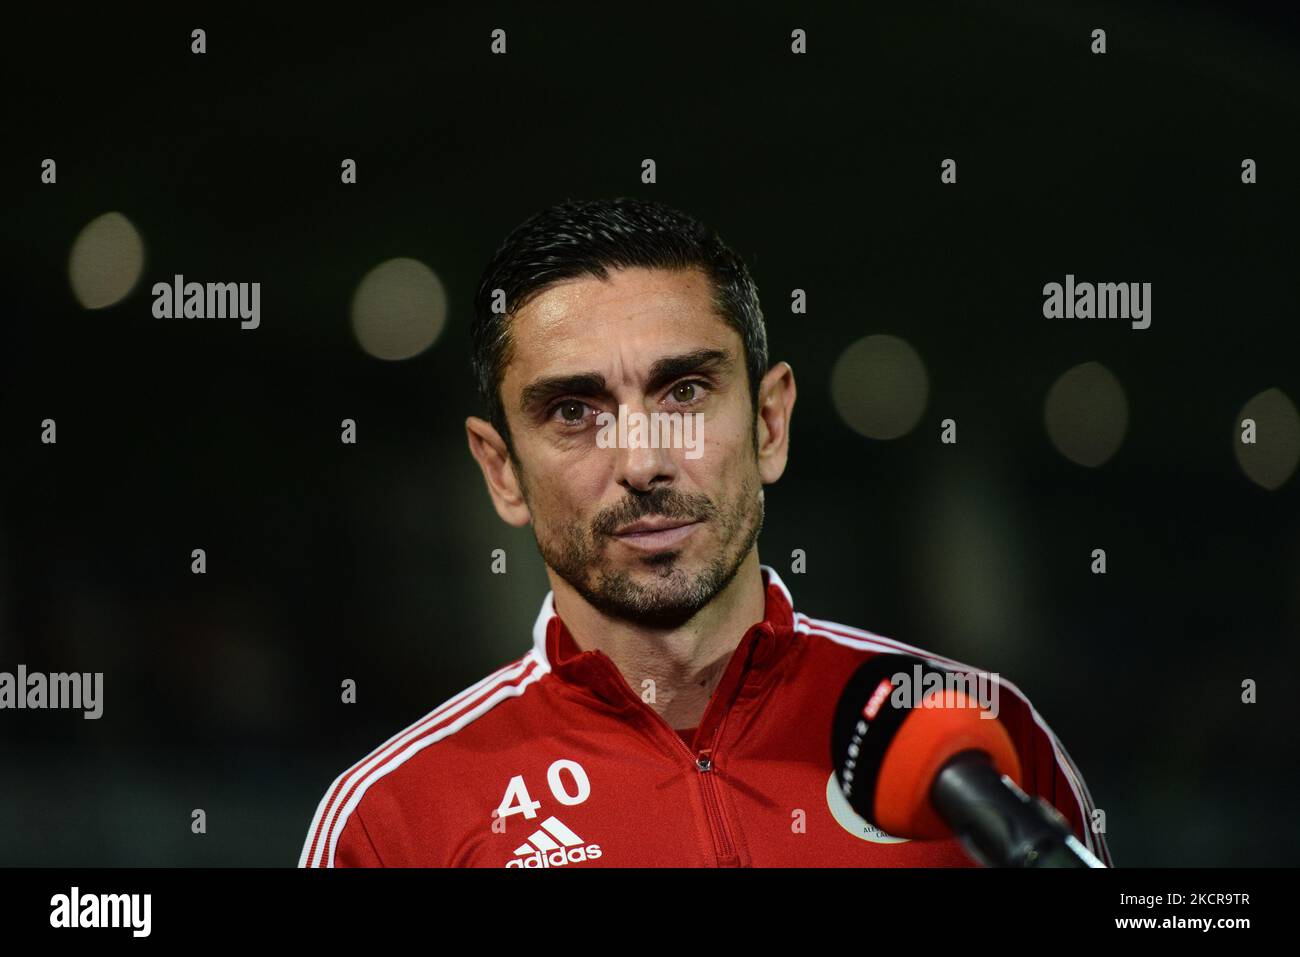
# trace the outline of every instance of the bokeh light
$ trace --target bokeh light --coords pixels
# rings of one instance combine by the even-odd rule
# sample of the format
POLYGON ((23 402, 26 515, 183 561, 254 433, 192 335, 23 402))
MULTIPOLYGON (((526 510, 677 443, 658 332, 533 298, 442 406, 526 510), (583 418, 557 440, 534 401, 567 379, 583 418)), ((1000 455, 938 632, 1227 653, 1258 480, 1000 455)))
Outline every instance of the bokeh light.
POLYGON ((926 407, 928 395, 928 378, 921 357, 905 340, 889 335, 877 334, 860 339, 846 348, 833 367, 830 384, 833 404, 844 422, 856 432, 869 438, 887 440, 904 436, 917 425, 926 407))
POLYGON ((351 320, 354 333, 362 349, 372 357, 389 360, 400 360, 418 355, 434 343, 444 328, 448 305, 444 284, 430 267, 414 259, 399 257, 384 262, 372 269, 358 285, 351 307, 351 320))
POLYGON ((1118 450, 1127 432, 1128 412, 1126 396, 1118 379, 1104 366, 1096 362, 1086 362, 1070 369, 1058 378, 1048 391, 1044 413, 1047 432, 1053 444, 1064 457, 1082 466, 1097 467, 1109 460, 1118 450))
POLYGON ((86 309, 102 309, 120 302, 131 292, 143 273, 145 252, 143 240, 135 226, 120 212, 108 212, 94 219, 83 228, 72 245, 68 266, 70 283, 76 300, 86 309))
POLYGON ((1295 471, 1300 458, 1300 415, 1291 399, 1279 388, 1270 388, 1252 397, 1241 410, 1234 424, 1234 450, 1239 464, 1249 479, 1265 489, 1273 490, 1285 483, 1295 471), (1242 421, 1248 418, 1255 422, 1254 442, 1249 444, 1242 441, 1242 421))

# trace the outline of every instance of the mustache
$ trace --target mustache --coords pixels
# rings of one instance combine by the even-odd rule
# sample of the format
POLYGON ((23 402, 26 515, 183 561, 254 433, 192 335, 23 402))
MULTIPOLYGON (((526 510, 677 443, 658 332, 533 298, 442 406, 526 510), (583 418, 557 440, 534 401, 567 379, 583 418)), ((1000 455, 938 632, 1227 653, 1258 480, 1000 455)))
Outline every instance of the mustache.
POLYGON ((593 524, 593 528, 598 534, 611 535, 619 528, 645 517, 705 521, 714 517, 717 512, 716 506, 705 496, 687 496, 672 490, 662 489, 624 500, 623 504, 600 514, 593 524))

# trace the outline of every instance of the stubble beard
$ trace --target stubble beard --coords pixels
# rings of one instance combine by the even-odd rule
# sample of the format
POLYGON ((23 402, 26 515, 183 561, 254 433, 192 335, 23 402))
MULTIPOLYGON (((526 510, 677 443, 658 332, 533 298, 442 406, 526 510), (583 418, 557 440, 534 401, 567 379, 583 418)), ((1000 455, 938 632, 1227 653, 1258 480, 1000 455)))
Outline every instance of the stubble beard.
POLYGON ((741 490, 732 503, 720 509, 704 495, 686 495, 669 488, 654 489, 597 514, 589 530, 576 520, 565 525, 553 536, 534 535, 544 562, 590 604, 606 615, 657 628, 675 628, 685 623, 730 584, 757 541, 764 518, 764 495, 756 474, 747 470, 741 490), (700 519, 719 536, 719 551, 696 570, 688 567, 682 551, 676 549, 633 558, 633 570, 604 568, 608 551, 619 547, 610 536, 614 530, 647 515, 700 519))

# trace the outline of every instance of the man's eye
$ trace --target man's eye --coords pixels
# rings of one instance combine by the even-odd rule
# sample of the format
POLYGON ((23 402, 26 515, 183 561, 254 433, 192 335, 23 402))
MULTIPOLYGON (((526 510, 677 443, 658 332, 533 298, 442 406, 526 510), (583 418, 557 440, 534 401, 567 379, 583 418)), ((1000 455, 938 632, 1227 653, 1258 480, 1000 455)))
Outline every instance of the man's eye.
POLYGON ((672 395, 676 400, 685 403, 693 402, 698 396, 698 391, 697 387, 704 384, 698 380, 686 380, 675 386, 672 391, 672 395))
POLYGON ((565 400, 554 407, 552 415, 558 413, 561 421, 569 423, 580 423, 585 419, 586 405, 578 400, 565 400))

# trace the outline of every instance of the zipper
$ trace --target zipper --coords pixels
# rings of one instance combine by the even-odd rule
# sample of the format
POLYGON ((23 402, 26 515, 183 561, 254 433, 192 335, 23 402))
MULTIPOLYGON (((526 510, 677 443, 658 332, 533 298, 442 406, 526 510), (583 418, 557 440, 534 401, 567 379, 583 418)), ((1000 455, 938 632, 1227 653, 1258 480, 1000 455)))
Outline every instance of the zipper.
POLYGON ((696 734, 696 741, 707 741, 707 746, 697 749, 687 744, 657 711, 644 702, 628 684, 616 667, 602 652, 596 652, 623 691, 680 752, 684 752, 696 772, 714 849, 715 858, 719 867, 739 867, 741 863, 723 813, 715 769, 717 746, 726 715, 730 710, 747 681, 749 672, 747 658, 733 657, 706 708, 696 734))
POLYGON ((608 667, 616 677, 624 693, 651 722, 679 753, 684 753, 692 768, 696 771, 716 861, 718 867, 739 867, 740 863, 732 838, 721 809, 714 772, 716 746, 721 733, 722 721, 715 717, 718 701, 710 700, 695 737, 699 739, 708 722, 709 745, 698 750, 687 744, 657 711, 645 703, 633 690, 611 662, 608 667))
MULTIPOLYGON (((700 749, 696 757, 696 766, 700 773, 701 787, 714 836, 720 866, 739 866, 740 862, 722 812, 712 760, 713 747, 700 749)), ((715 746, 720 733, 720 729, 714 732, 711 744, 715 746)))
POLYGON ((652 709, 647 707, 671 737, 678 749, 684 752, 696 771, 711 836, 713 840, 715 857, 719 867, 739 867, 740 863, 731 834, 722 811, 714 767, 714 754, 721 729, 720 723, 713 731, 708 746, 697 750, 687 745, 681 737, 652 709))

